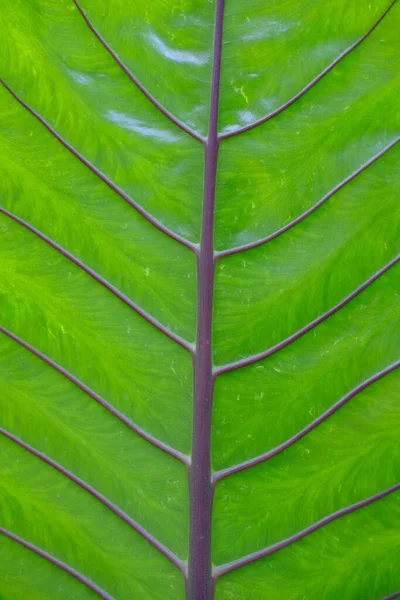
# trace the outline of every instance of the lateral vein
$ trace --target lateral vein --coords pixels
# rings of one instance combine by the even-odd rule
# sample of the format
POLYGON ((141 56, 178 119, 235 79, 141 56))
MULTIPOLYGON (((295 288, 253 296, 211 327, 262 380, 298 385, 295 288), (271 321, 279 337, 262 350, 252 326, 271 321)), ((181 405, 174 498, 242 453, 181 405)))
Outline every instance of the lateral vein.
POLYGON ((176 566, 184 572, 184 563, 171 551, 137 522, 128 515, 102 494, 79 477, 52 459, 28 444, 24 442, 16 436, 4 429, 0 427, 0 434, 12 441, 56 470, 78 485, 98 500, 115 514, 119 517, 144 538, 167 558, 176 566))
POLYGON ((400 483, 399 483, 381 492, 333 513, 327 516, 299 532, 277 543, 255 552, 236 560, 215 568, 212 575, 215 579, 225 574, 249 564, 261 558, 271 555, 296 542, 337 519, 363 508, 399 490, 400 490, 400 483))
POLYGON ((261 246, 278 237, 305 219, 323 205, 339 191, 356 178, 363 172, 376 162, 390 150, 400 142, 400 137, 397 138, 362 165, 338 184, 329 192, 325 195, 315 204, 303 213, 279 229, 269 235, 252 242, 228 249, 216 252, 215 255, 216 259, 246 251, 256 247, 261 246))
POLYGON ((83 164, 109 187, 138 212, 143 217, 151 224, 168 236, 196 253, 197 251, 197 245, 176 233, 164 225, 149 213, 140 205, 127 194, 124 190, 114 183, 101 171, 95 166, 67 141, 34 109, 18 96, 14 90, 0 77, 0 83, 14 98, 18 103, 22 106, 44 126, 53 137, 54 137, 83 164))
POLYGON ((274 457, 293 445, 309 433, 319 425, 325 421, 353 398, 365 389, 374 383, 395 370, 400 367, 400 361, 397 361, 375 374, 358 385, 308 425, 284 442, 276 447, 264 453, 253 458, 238 464, 221 470, 214 473, 213 480, 214 484, 220 480, 231 475, 247 469, 251 467, 262 463, 274 457))
POLYGON ((182 337, 176 334, 153 317, 114 286, 82 261, 33 226, 11 212, 1 207, 0 212, 19 224, 32 233, 41 239, 57 251, 84 271, 113 294, 121 300, 143 318, 161 332, 187 350, 193 353, 193 345, 182 337))
POLYGON ((123 62, 92 23, 83 8, 77 0, 73 0, 74 3, 91 31, 116 62, 129 78, 145 96, 161 113, 182 130, 195 139, 202 143, 205 141, 203 137, 176 117, 161 104, 139 81, 123 62))
POLYGON ((39 358, 44 362, 57 371, 115 416, 122 422, 141 437, 156 447, 177 459, 186 465, 190 463, 189 457, 154 437, 146 432, 132 421, 125 415, 104 399, 85 384, 57 363, 39 350, 4 327, 0 326, 0 333, 4 334, 11 339, 39 358))
POLYGON ((283 112, 298 100, 312 88, 339 63, 355 49, 365 40, 370 36, 389 12, 391 8, 395 5, 396 0, 392 0, 392 1, 383 13, 365 34, 364 34, 344 51, 318 75, 299 92, 285 103, 270 113, 254 122, 229 132, 220 134, 219 139, 222 140, 230 138, 255 128, 283 112))
POLYGON ((236 361, 214 368, 213 372, 215 377, 223 373, 229 372, 252 364, 268 357, 274 354, 290 344, 311 330, 334 314, 346 305, 391 268, 398 263, 400 259, 400 255, 398 255, 386 265, 379 270, 340 302, 301 329, 272 347, 264 351, 236 361))
POLYGON ((35 553, 71 575, 93 591, 104 600, 114 600, 112 596, 111 596, 91 580, 76 570, 47 552, 41 549, 19 536, 3 527, 0 527, 0 533, 35 553))

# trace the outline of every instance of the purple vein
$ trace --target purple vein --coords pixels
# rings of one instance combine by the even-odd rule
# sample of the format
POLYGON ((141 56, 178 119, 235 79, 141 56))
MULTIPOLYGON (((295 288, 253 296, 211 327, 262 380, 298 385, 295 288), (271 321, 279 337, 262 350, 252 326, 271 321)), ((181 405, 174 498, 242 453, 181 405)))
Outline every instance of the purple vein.
POLYGON ((95 36, 129 78, 145 96, 161 113, 182 130, 203 144, 204 138, 199 134, 177 118, 170 112, 158 101, 154 97, 139 81, 122 61, 117 54, 106 41, 89 19, 85 11, 77 0, 73 0, 73 1, 89 28, 95 36))
POLYGON ((373 275, 340 302, 329 310, 318 317, 301 329, 272 347, 262 352, 253 355, 215 368, 214 371, 214 376, 241 368, 252 364, 258 361, 266 358, 274 354, 290 344, 311 330, 334 314, 347 304, 378 279, 382 275, 399 262, 400 254, 392 260, 373 275))
POLYGON ((213 297, 215 274, 214 247, 214 220, 217 168, 219 147, 218 134, 218 117, 223 26, 225 0, 216 0, 215 5, 216 11, 214 37, 212 83, 208 137, 204 147, 204 180, 202 226, 200 250, 197 260, 198 274, 198 308, 196 352, 193 359, 194 382, 194 401, 192 447, 192 462, 189 473, 190 523, 188 581, 187 595, 189 600, 212 600, 213 590, 211 567, 211 531, 212 509, 211 458, 211 430, 214 381, 212 370, 212 343, 213 297))
POLYGON ((229 132, 221 134, 218 138, 221 140, 233 137, 250 130, 268 121, 277 115, 283 112, 298 100, 312 88, 339 63, 348 55, 361 44, 364 40, 368 38, 381 22, 395 4, 397 0, 392 0, 392 1, 384 12, 366 33, 344 51, 318 75, 299 92, 285 103, 270 113, 252 123, 229 132))
POLYGON ((374 383, 395 370, 400 367, 400 361, 397 361, 364 381, 339 400, 312 422, 290 438, 278 446, 260 455, 236 465, 223 469, 214 473, 213 478, 214 483, 226 477, 244 470, 264 462, 279 454, 294 444, 326 420, 348 402, 357 395, 374 383))
POLYGON ((340 190, 353 180, 370 166, 374 163, 400 142, 400 136, 375 155, 355 171, 337 185, 314 205, 296 218, 274 232, 260 239, 243 245, 220 251, 215 253, 215 257, 218 259, 222 257, 231 255, 260 246, 278 237, 287 231, 313 213, 340 190))
POLYGON ((213 572, 214 579, 249 564, 259 559, 270 555, 277 552, 339 518, 354 512, 382 499, 387 496, 399 490, 400 490, 400 483, 375 495, 337 511, 327 516, 292 536, 268 547, 226 564, 215 568, 213 572))
POLYGON ((114 183, 101 171, 82 155, 68 142, 36 111, 20 98, 4 80, 0 77, 0 84, 13 96, 15 100, 29 112, 33 116, 68 150, 83 164, 87 167, 105 183, 109 187, 146 219, 148 222, 168 236, 196 253, 197 251, 197 245, 176 233, 171 230, 160 222, 149 213, 118 186, 114 183))
POLYGON ((163 325, 132 301, 114 286, 88 266, 47 236, 31 225, 4 208, 0 207, 0 212, 19 224, 44 241, 84 271, 116 296, 153 326, 187 350, 193 353, 193 345, 163 325))
POLYGON ((61 374, 115 416, 122 422, 141 437, 153 445, 187 465, 191 462, 187 456, 147 433, 117 409, 73 375, 61 366, 40 351, 5 328, 0 325, 0 334, 1 332, 32 353, 61 374))
POLYGON ((113 600, 113 597, 103 590, 88 578, 65 563, 59 560, 50 554, 27 541, 8 530, 0 526, 0 533, 35 553, 71 575, 96 593, 97 595, 105 600, 113 600))
POLYGON ((183 571, 185 570, 184 563, 173 553, 138 523, 119 508, 102 494, 80 478, 47 456, 4 429, 0 427, 0 433, 44 462, 52 467, 88 492, 124 521, 158 550, 176 566, 183 571))
POLYGON ((391 600, 400 597, 400 591, 399 591, 387 596, 386 596, 380 600, 391 600))

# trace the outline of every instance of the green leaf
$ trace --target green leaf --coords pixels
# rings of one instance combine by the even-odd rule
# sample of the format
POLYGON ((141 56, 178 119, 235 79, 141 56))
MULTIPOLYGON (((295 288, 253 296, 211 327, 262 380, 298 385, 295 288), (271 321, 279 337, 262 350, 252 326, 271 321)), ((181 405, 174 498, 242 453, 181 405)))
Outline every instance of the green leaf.
POLYGON ((16 0, 1 4, 0 81, 0 600, 185 600, 381 600, 400 596, 400 370, 400 223, 399 2, 386 0, 285 0, 196 0, 137 2, 130 0, 16 0))

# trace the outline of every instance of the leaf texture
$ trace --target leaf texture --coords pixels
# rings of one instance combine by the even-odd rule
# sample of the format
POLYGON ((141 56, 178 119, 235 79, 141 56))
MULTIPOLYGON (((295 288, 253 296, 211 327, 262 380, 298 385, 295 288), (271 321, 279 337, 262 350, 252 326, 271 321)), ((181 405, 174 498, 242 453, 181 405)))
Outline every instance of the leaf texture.
POLYGON ((399 1, 289 0, 190 0, 144 3, 98 0, 15 0, 1 5, 0 74, 0 557, 0 598, 7 600, 133 600, 386 600, 400 596, 400 409, 400 234, 399 1))

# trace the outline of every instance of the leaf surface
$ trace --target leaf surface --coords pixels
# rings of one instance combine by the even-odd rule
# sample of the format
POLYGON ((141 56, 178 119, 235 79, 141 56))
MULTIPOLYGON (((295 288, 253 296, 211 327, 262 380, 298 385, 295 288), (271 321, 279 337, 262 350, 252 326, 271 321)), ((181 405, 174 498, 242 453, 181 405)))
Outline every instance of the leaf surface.
POLYGON ((228 0, 136 3, 119 0, 16 0, 1 7, 0 74, 0 491, 0 597, 5 600, 107 599, 112 600, 378 600, 395 596, 400 588, 399 475, 400 248, 399 161, 400 4, 386 1, 228 0))

